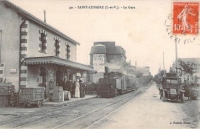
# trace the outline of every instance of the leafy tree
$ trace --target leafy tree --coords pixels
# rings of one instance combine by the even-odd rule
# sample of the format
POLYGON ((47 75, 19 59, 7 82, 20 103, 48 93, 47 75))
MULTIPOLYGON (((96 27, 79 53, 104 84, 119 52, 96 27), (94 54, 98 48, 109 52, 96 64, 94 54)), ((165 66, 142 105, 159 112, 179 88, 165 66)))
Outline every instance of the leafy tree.
POLYGON ((165 75, 166 70, 165 72, 165 70, 161 70, 159 73, 154 76, 154 78, 153 78, 155 82, 159 84, 161 81, 161 77, 162 79, 165 75))
POLYGON ((132 72, 134 73, 133 74, 138 78, 139 78, 144 75, 143 74, 143 73, 137 70, 136 70, 132 72))
POLYGON ((185 74, 191 74, 191 76, 194 72, 193 71, 193 67, 194 63, 192 63, 188 64, 183 61, 180 59, 178 61, 180 66, 182 67, 177 68, 179 67, 175 67, 180 70, 182 71, 180 72, 183 72, 185 74))

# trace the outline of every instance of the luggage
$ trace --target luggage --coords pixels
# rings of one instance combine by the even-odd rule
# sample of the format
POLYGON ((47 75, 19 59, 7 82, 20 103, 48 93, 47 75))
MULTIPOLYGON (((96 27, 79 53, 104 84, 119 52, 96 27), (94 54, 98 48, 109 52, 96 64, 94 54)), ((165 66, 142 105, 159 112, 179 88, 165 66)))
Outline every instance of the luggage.
POLYGON ((64 91, 53 91, 53 96, 52 101, 55 102, 63 102, 64 100, 64 91))
POLYGON ((71 99, 71 95, 70 91, 64 91, 64 100, 70 100, 71 99))
POLYGON ((53 94, 52 101, 55 102, 63 102, 64 100, 64 94, 63 87, 59 86, 54 86, 53 89, 53 94))

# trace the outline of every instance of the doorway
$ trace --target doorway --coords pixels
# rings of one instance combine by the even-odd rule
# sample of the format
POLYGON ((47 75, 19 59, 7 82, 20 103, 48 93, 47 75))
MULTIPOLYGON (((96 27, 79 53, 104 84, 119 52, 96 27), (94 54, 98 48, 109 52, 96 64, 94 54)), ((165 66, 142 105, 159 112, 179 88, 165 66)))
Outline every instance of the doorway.
POLYGON ((64 79, 64 75, 62 71, 61 70, 57 70, 56 73, 56 85, 59 86, 63 86, 64 79))

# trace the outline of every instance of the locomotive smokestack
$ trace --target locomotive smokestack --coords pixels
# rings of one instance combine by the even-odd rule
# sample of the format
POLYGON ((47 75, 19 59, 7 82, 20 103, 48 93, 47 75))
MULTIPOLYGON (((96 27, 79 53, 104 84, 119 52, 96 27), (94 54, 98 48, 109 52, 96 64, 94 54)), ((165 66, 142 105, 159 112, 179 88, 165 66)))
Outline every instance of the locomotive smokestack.
POLYGON ((108 67, 105 67, 105 70, 104 77, 108 77, 109 70, 108 67))
POLYGON ((44 21, 46 24, 46 11, 44 9, 44 21))

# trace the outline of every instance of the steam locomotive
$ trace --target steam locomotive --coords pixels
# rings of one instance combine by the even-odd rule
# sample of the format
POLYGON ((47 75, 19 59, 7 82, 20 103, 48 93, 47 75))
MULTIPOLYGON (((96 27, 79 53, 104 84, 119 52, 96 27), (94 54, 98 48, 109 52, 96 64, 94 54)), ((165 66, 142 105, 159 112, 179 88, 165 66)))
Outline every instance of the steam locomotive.
POLYGON ((133 76, 129 75, 126 75, 122 73, 118 72, 111 72, 104 75, 104 78, 100 78, 99 81, 97 91, 97 96, 99 97, 103 97, 107 98, 114 97, 119 94, 121 94, 134 90, 138 89, 136 87, 136 80, 133 76))

